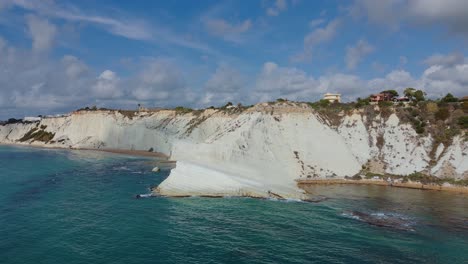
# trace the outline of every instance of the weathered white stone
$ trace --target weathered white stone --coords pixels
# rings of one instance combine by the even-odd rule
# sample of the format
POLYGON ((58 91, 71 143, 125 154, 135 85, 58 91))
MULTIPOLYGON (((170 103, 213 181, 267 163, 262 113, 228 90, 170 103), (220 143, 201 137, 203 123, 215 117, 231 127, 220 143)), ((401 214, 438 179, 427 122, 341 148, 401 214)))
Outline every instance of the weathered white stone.
POLYGON ((380 116, 371 118, 359 112, 344 117, 338 127, 332 127, 328 120, 304 105, 281 104, 276 106, 260 104, 239 114, 208 109, 198 114, 180 114, 171 110, 163 110, 152 113, 138 113, 130 118, 116 111, 96 111, 80 112, 65 116, 43 119, 37 123, 0 125, 0 143, 21 144, 17 141, 34 127, 45 127, 45 131, 55 133, 53 140, 47 143, 34 141, 21 143, 42 146, 70 148, 103 148, 145 150, 151 149, 168 155, 177 162, 177 166, 157 190, 163 195, 238 195, 267 196, 270 191, 283 197, 298 198, 301 194, 296 186, 295 179, 320 178, 341 178, 358 174, 362 166, 371 162, 387 173, 405 175, 418 171, 426 171, 440 177, 466 178, 468 167, 468 144, 460 137, 456 137, 452 145, 436 149, 437 164, 431 168, 429 154, 433 146, 432 137, 420 137, 409 124, 402 124, 394 113, 387 118, 380 116))

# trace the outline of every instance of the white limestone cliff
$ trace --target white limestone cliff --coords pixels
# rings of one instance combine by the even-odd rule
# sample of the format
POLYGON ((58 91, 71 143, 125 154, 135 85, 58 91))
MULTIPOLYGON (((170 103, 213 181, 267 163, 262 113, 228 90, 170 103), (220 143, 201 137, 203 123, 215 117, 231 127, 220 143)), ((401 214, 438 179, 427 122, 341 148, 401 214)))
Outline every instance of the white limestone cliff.
POLYGON ((338 125, 334 124, 305 104, 279 103, 274 105, 260 104, 243 111, 209 109, 195 113, 179 113, 173 110, 163 110, 155 112, 136 112, 134 116, 124 115, 117 111, 80 111, 64 117, 44 118, 40 122, 0 125, 0 143, 23 144, 52 147, 75 148, 104 148, 142 150, 152 149, 165 154, 178 163, 168 178, 160 184, 157 190, 160 194, 172 196, 203 195, 245 195, 258 197, 277 196, 301 199, 302 194, 296 186, 295 179, 342 178, 359 173, 364 166, 373 172, 406 175, 419 170, 440 177, 448 177, 460 179, 468 179, 468 143, 458 135, 450 146, 436 146, 435 158, 430 155, 434 144, 431 136, 420 137, 410 125, 402 123, 396 115, 370 117, 358 111, 343 116, 338 125), (52 139, 46 143, 35 140, 20 141, 33 128, 54 134, 52 139))

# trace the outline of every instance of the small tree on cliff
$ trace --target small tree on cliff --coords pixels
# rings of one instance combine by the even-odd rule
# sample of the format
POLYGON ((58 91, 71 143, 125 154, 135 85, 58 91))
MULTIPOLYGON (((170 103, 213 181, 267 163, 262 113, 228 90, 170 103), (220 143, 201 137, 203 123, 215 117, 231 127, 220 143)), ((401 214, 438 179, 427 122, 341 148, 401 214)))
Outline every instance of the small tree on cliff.
POLYGON ((454 102, 458 102, 458 98, 454 97, 451 93, 447 93, 447 95, 441 99, 441 102, 445 102, 447 103, 454 102))
POLYGON ((424 101, 425 99, 425 93, 421 90, 417 90, 413 88, 406 88, 404 91, 405 96, 409 98, 409 99, 417 102, 424 101))

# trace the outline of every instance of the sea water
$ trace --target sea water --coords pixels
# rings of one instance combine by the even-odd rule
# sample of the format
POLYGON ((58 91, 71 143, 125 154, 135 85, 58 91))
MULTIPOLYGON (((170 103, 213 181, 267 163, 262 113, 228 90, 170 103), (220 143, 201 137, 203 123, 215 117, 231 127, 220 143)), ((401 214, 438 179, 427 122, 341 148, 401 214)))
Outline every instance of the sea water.
POLYGON ((100 152, 35 149, 20 147, 0 146, 0 263, 250 263, 468 263, 468 196, 441 192, 390 188, 379 186, 346 186, 316 187, 309 190, 319 203, 241 198, 155 198, 135 199, 135 195, 149 193, 151 187, 161 182, 170 173, 166 170, 156 173, 150 171, 155 165, 154 159, 130 157, 100 152))

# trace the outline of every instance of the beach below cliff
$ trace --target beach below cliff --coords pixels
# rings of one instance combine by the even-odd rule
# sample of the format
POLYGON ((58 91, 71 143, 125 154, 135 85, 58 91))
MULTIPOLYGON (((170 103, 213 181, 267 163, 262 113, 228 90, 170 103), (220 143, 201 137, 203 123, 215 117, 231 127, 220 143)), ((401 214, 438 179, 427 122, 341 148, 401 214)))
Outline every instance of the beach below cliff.
POLYGON ((309 179, 307 180, 297 180, 298 187, 302 189, 307 193, 315 193, 314 188, 317 186, 344 185, 369 185, 382 186, 390 188, 401 188, 422 190, 435 191, 441 191, 455 193, 464 194, 468 195, 468 186, 464 186, 445 183, 443 184, 436 184, 416 182, 400 182, 394 182, 385 180, 365 179, 358 180, 348 179, 317 179, 315 180, 309 179))

